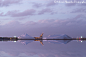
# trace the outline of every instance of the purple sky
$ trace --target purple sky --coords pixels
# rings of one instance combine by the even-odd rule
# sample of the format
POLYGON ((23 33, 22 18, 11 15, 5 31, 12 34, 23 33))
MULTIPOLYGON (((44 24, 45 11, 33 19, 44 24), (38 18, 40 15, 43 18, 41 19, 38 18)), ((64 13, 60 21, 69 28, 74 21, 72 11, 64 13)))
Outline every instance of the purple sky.
MULTIPOLYGON (((26 0, 0 0, 1 4, 0 2, 0 36, 19 36, 24 33, 27 33, 32 36, 39 36, 43 31, 45 37, 46 36, 56 34, 66 34, 70 36, 71 37, 78 37, 76 36, 80 37, 81 36, 86 37, 86 18, 85 20, 86 16, 86 3, 56 3, 54 2, 59 0, 28 0, 30 1, 26 0)), ((75 0, 78 1, 86 1, 84 0, 75 0)), ((70 1, 72 0, 68 0, 70 1)))

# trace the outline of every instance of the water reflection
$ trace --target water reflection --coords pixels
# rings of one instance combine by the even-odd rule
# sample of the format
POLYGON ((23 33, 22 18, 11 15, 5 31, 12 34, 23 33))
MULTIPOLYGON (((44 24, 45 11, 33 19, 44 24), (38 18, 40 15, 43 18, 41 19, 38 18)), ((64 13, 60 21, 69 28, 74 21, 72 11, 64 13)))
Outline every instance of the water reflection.
POLYGON ((4 43, 0 42, 0 52, 1 56, 0 57, 5 57, 3 56, 10 57, 26 57, 30 56, 35 57, 51 57, 49 56, 54 57, 82 57, 86 56, 85 51, 86 53, 86 48, 85 50, 86 46, 85 47, 86 43, 86 42, 83 43, 82 41, 82 43, 74 41, 73 41, 69 42, 69 43, 65 45, 66 44, 54 44, 46 42, 42 42, 44 43, 44 46, 43 46, 38 42, 31 42, 30 44, 26 45, 22 45, 21 43, 17 42, 16 43, 12 42, 2 42, 4 43))
MULTIPOLYGON (((0 57, 30 57, 28 56, 33 57, 85 57, 86 56, 85 51, 86 53, 86 48, 85 50, 86 46, 85 47, 86 43, 85 41, 81 43, 81 42, 73 41, 69 42, 67 39, 67 43, 66 40, 50 40, 46 40, 48 41, 43 40, 43 42, 44 46, 42 46, 39 42, 38 40, 38 42, 33 40, 22 40, 18 40, 15 44, 15 42, 4 42, 4 41, 6 41, 6 39, 5 38, 3 41, 3 42, 2 42, 0 42, 0 52, 1 56, 0 57), (20 44, 22 43, 25 45, 20 44), (57 44, 58 43, 60 44, 57 44)), ((44 39, 49 39, 48 38, 50 39, 50 37, 52 38, 53 36, 54 39, 58 38, 59 39, 59 37, 63 39, 66 37, 68 40, 69 39, 71 39, 71 37, 69 38, 69 36, 65 35, 52 35, 54 36, 51 35, 47 37, 44 39), (61 36, 66 36, 64 37, 61 36)), ((26 34, 20 36, 19 35, 20 39, 24 39, 22 38, 27 37, 27 39, 30 37, 31 39, 31 36, 30 36, 26 34)), ((2 41, 2 40, 1 39, 3 38, 0 38, 0 41, 2 41)), ((82 40, 76 39, 80 41, 82 40)), ((8 40, 10 40, 10 39, 7 39, 8 40)), ((11 38, 11 40, 13 39, 11 38)), ((32 39, 34 39, 33 37, 32 39)))

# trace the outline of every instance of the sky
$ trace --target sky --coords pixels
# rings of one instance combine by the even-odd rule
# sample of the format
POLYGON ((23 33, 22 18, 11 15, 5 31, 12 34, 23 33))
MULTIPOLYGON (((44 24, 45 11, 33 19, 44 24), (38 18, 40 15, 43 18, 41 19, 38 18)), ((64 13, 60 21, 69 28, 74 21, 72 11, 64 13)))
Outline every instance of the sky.
POLYGON ((71 37, 79 37, 81 36, 86 37, 86 18, 85 20, 86 16, 86 0, 75 0, 77 2, 74 2, 74 0, 69 0, 68 1, 66 0, 0 0, 0 36, 19 36, 24 33, 27 33, 32 36, 39 36, 43 32, 45 37, 49 35, 58 34, 66 34, 70 36, 71 37), (71 3, 66 3, 65 1, 69 2, 71 3), (57 1, 61 1, 59 2, 57 1), (63 1, 63 4, 62 2, 63 1))

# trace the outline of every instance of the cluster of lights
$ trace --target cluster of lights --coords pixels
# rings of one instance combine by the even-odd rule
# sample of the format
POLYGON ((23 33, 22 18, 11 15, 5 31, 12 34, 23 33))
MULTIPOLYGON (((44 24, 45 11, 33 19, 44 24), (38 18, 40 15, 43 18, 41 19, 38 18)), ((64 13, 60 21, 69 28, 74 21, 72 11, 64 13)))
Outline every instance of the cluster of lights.
POLYGON ((82 42, 84 41, 80 40, 82 37, 82 35, 79 39, 77 36, 77 41, 78 39, 81 43, 82 42))

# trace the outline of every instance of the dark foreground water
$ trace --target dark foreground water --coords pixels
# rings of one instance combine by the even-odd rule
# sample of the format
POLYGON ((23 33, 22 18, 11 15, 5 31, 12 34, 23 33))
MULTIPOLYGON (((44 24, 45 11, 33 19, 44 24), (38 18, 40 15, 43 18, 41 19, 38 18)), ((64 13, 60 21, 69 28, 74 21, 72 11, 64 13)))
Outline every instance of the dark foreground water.
POLYGON ((27 44, 26 42, 26 45, 23 41, 22 43, 18 41, 16 42, 0 42, 0 57, 86 57, 86 42, 85 41, 83 42, 72 41, 66 44, 56 43, 50 43, 46 41, 43 42, 44 46, 43 44, 42 46, 40 42, 31 42, 27 44))

